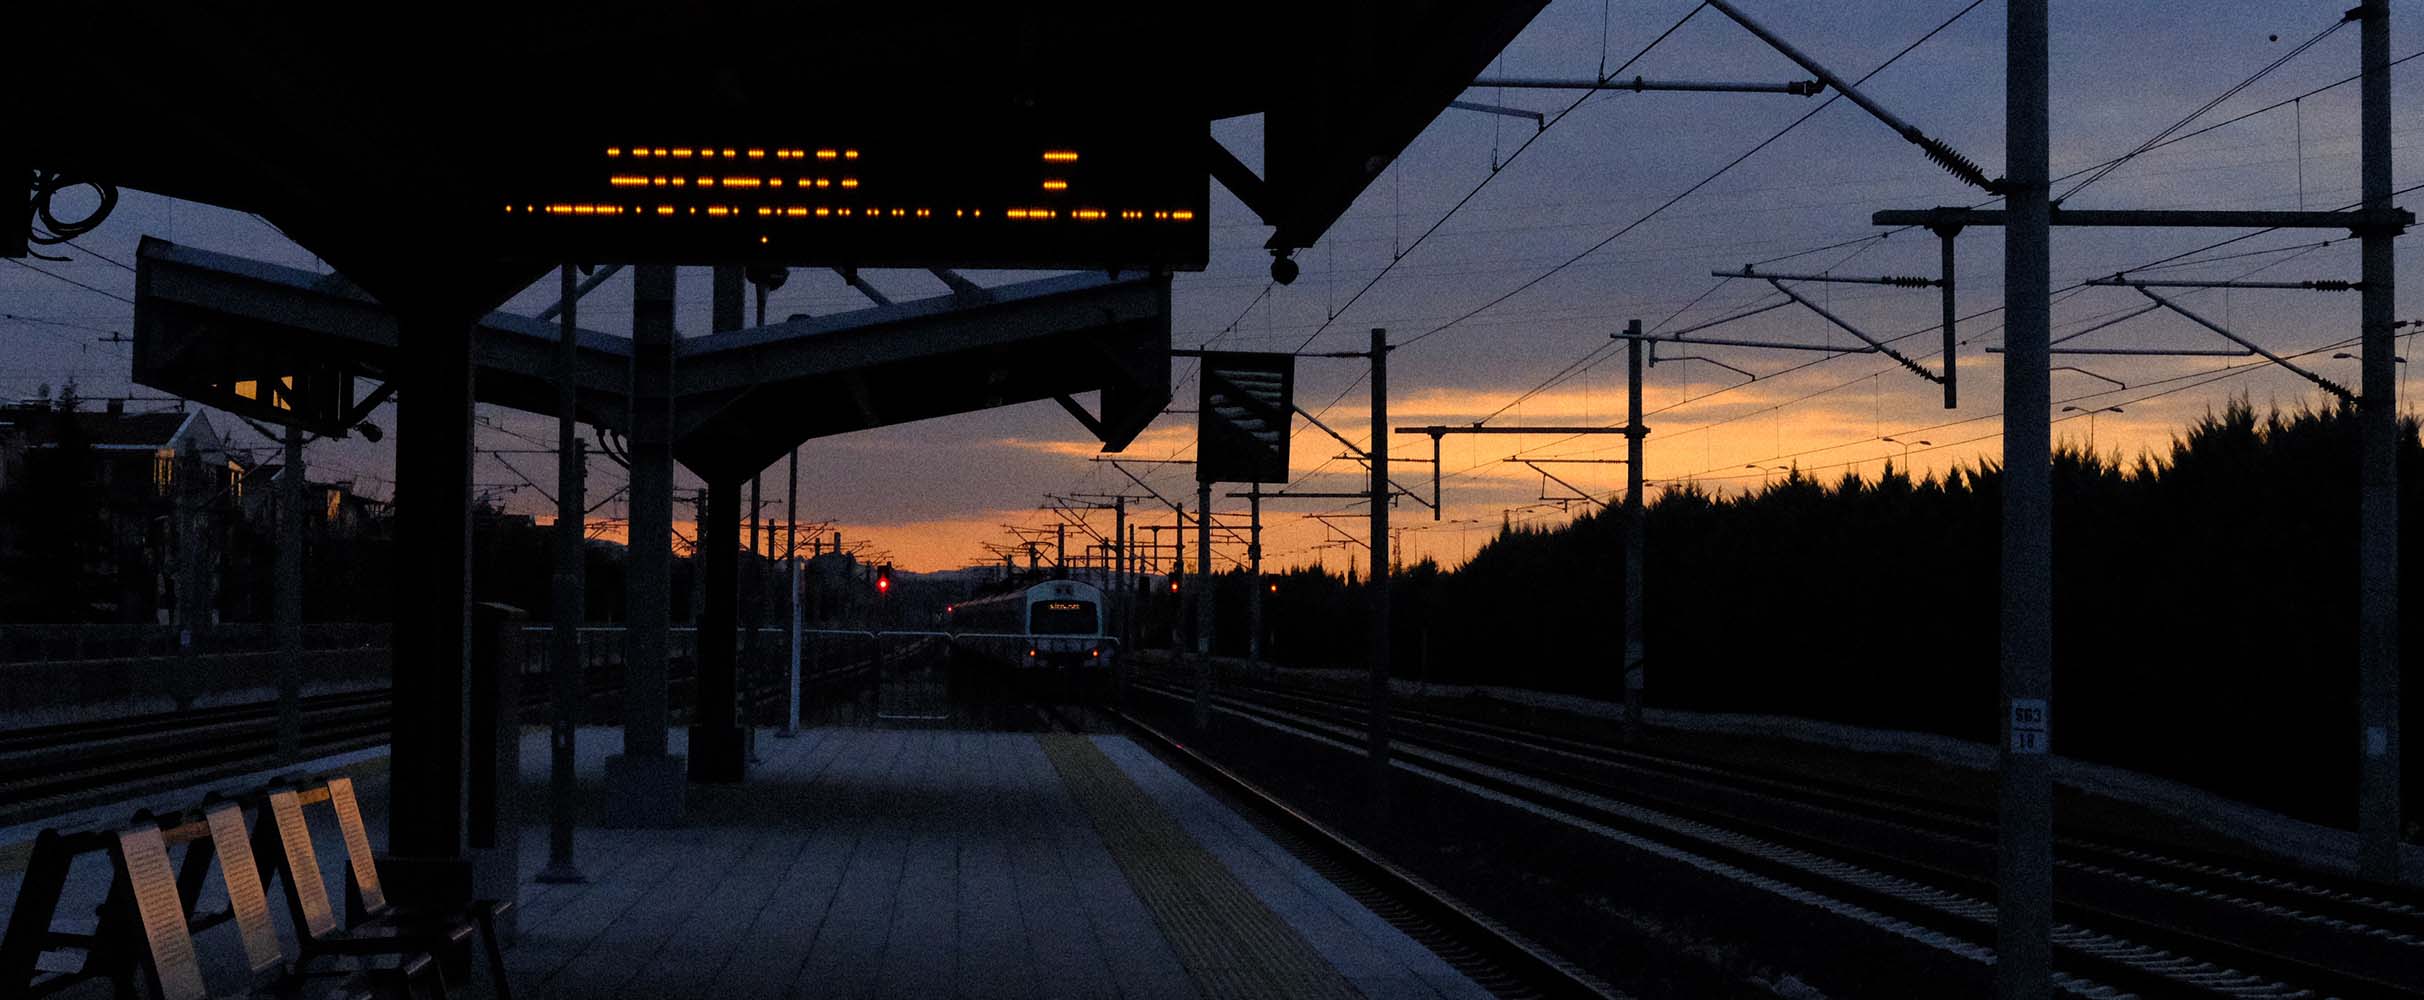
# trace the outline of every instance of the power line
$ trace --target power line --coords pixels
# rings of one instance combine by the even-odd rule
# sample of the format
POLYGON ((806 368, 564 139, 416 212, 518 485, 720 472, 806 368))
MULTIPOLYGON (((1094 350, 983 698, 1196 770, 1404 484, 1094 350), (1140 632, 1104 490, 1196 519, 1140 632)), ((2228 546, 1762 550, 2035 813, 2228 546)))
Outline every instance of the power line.
MULTIPOLYGON (((2186 373, 2142 384, 2138 389, 2167 384, 2171 387, 2106 404, 2115 407, 2128 406, 2198 388, 2272 366, 2268 360, 2226 366, 2219 370, 2186 373)), ((1911 450, 1911 455, 1944 450, 2002 437, 2002 431, 1996 430, 1960 440, 1911 450)), ((1658 481, 1663 486, 1699 481, 1754 478, 1749 475, 1708 475, 1724 468, 1714 467, 1683 477, 1658 481)), ((1900 437, 2002 416, 2000 410, 1975 417, 1906 430, 1899 430, 1888 436, 1900 437)), ((2288 355, 2292 358, 2304 357, 2353 345, 2358 338, 2345 338, 2335 342, 2288 355)), ((1767 461, 1876 442, 1876 437, 1828 447, 1785 455, 1770 456, 1767 461)), ((1854 459, 1799 471, 1822 471, 1852 467, 1877 459, 1854 459)), ((2057 400, 2057 405, 2111 395, 2118 390, 2105 390, 2057 400)), ((2080 416, 2054 416, 2052 422, 2059 423, 2079 419, 2080 416)))
POLYGON ((65 245, 125 271, 135 274, 135 268, 108 256, 77 244, 72 239, 63 241, 65 245))
MULTIPOLYGON (((1925 433, 1944 428, 1991 418, 2000 415, 2002 411, 1998 410, 1993 412, 1971 417, 1897 431, 1892 435, 1879 434, 1874 436, 1813 449, 1806 449, 1799 452, 1774 454, 1758 460, 1763 462, 1823 452, 1875 441, 1885 436, 1904 436, 1925 433)), ((1874 376, 1864 375, 1837 386, 1791 401, 1776 406, 1760 412, 1769 412, 1789 406, 1867 379, 1874 376)), ((2243 272, 2233 279, 2245 278, 2279 266, 2304 254, 2300 253, 2274 261, 2243 272)), ((2137 389, 2166 384, 2208 373, 2202 372, 2193 372, 2182 375, 2174 376, 2143 383, 2137 389)), ((2058 401, 2066 403, 2109 395, 2124 390, 2116 389, 2092 392, 2058 401)), ((2344 346, 2352 341, 2343 340, 2338 342, 2289 356, 2300 357, 2344 346)), ((2268 361, 2249 365, 2226 366, 2224 371, 2236 371, 2240 369, 2249 369, 2272 363, 2268 361)), ((1694 431, 1706 430, 1729 421, 1721 421, 1692 429, 1694 431)), ((2074 286, 2064 291, 2073 292, 2080 290, 2082 286, 2074 286)), ((2155 398, 2169 392, 2140 397, 2148 399, 2155 398)), ((2130 403, 2136 400, 2123 400, 2121 405, 2130 403)), ((1889 368, 1880 368, 1880 372, 1892 370, 1889 368)))
MULTIPOLYGON (((2279 226, 2251 231, 2168 256, 2141 266, 2124 268, 2114 273, 2126 273, 2157 268, 2245 240, 2279 231, 2279 226)), ((1842 355, 1821 357, 1783 369, 1761 379, 1767 381, 1835 360, 1842 355)), ((1938 330, 1942 324, 1937 323, 1881 341, 1890 344, 1938 330)), ((1956 318, 1956 324, 2001 312, 2003 307, 1998 304, 1956 318)), ((1722 387, 1688 402, 1702 402, 1742 387, 1738 385, 1722 387)), ((2086 288, 2085 281, 2081 280, 2057 290, 2052 295, 2060 296, 2086 288)), ((2393 191, 2393 197, 2424 189, 2424 182, 2393 191)), ((1645 412, 1645 417, 1658 415, 1687 403, 1678 403, 1645 412)), ((2335 210, 2346 211, 2361 203, 2348 203, 2335 210)), ((1568 437, 1542 447, 1551 447, 1572 439, 1568 437)), ((2198 263, 2206 263, 2227 258, 2210 258, 2198 263)), ((2302 245, 2279 250, 2306 248, 2302 245)))
MULTIPOLYGON (((1823 111, 1843 95, 1840 91, 1687 189, 1675 195, 1592 246, 1487 303, 1402 343, 1404 347, 1435 335, 1505 301, 1582 260, 1696 192, 1823 111)), ((1484 418, 1484 423, 1554 385, 1571 374, 1579 374, 1614 353, 1611 345, 1602 343, 1484 418)), ((1855 86, 1866 82, 1974 10, 1984 0, 1974 1, 1855 80, 1855 86)), ((1661 327, 1715 291, 1722 283, 1710 287, 1660 323, 1661 327)), ((1869 237, 1840 243, 1835 246, 1860 244, 1882 237, 1869 237)))
MULTIPOLYGON (((1844 95, 1838 91, 1782 129, 1752 147, 1712 173, 1578 254, 1459 317, 1407 340, 1398 346, 1408 346, 1444 331, 1507 300, 1561 272, 1649 221, 1720 177, 1829 107, 1844 95)), ((1973 1, 1854 82, 1856 86, 1863 83, 1959 20, 1985 1, 1973 1)))
MULTIPOLYGON (((1585 91, 1565 108, 1541 123, 1540 127, 1503 160, 1495 162, 1490 172, 1412 242, 1396 253, 1388 263, 1318 326, 1295 350, 1301 352, 1333 323, 1394 269, 1396 265, 1437 231, 1548 131, 1600 91, 1595 89, 1585 91)), ((1681 28, 1706 7, 1705 2, 1697 5, 1614 70, 1599 76, 1598 83, 1602 86, 1648 53, 1681 28)))
MULTIPOLYGON (((1680 433, 1685 435, 1707 431, 1723 425, 1780 411, 1799 404, 1870 380, 1880 373, 1891 371, 1892 367, 1888 366, 1875 371, 1861 374, 1847 380, 1758 410, 1736 415, 1694 427, 1680 433)), ((1762 462, 1837 449, 1875 441, 1884 436, 1899 436, 1925 433, 1945 427, 1955 426, 2000 415, 2000 410, 1974 417, 1940 423, 1913 429, 1896 431, 1893 435, 1881 435, 1826 447, 1787 454, 1782 453, 1765 457, 1762 462)), ((2273 261, 2243 272, 2235 277, 2244 278, 2278 266, 2303 254, 2335 241, 2324 241, 2319 244, 2314 244, 2284 249, 2300 249, 2299 253, 2273 261)), ((1687 400, 1649 411, 1644 416, 1653 416, 1693 402, 1702 401, 1738 386, 1729 386, 1693 400, 1687 400)), ((2082 283, 2076 283, 2054 292, 2056 302, 2074 296, 2088 288, 2082 283)), ((1442 481, 1462 479, 1478 469, 1485 467, 1491 463, 1479 463, 1446 475, 1442 481)), ((1767 378, 1772 379, 1780 375, 1805 369, 1837 358, 1833 356, 1794 366, 1767 378)), ((1962 445, 1988 439, 1997 435, 1992 434, 1924 449, 1917 453, 1962 445)), ((2187 378, 2192 378, 2205 373, 2199 372, 2162 379, 2149 383, 2142 383, 2141 388, 2153 385, 2167 384, 2187 378)), ((1706 472, 1724 468, 1722 465, 1699 473, 1690 474, 1687 479, 1712 479, 1751 478, 1747 476, 1706 476, 1706 472)), ((2087 393, 2062 402, 2087 399, 2110 394, 2113 390, 2087 393)), ((1903 339, 1936 329, 1935 325, 1890 339, 1887 342, 1903 339)), ((1956 322, 1986 315, 1999 311, 2000 307, 1983 310, 1961 318, 1956 322)), ((2291 356, 2298 357, 2346 345, 2347 341, 2342 342, 2291 356)), ((2113 315, 2129 310, 2115 310, 2089 318, 2085 321, 2091 322, 2104 316, 2113 315)), ((1565 437, 1541 446, 1545 448, 1573 440, 1573 437, 1565 437)), ((2203 250, 2194 250, 2183 254, 2178 254, 2168 260, 2201 252, 2203 250)), ((2239 368, 2251 369, 2259 365, 2247 365, 2239 368)), ((2240 373, 2238 369, 2230 369, 2233 374, 2240 373)), ((2180 391, 2196 386, 2185 386, 2180 391)), ((1828 466, 1820 468, 1833 468, 1838 466, 1828 466)), ((1844 466, 1857 463, 1842 463, 1844 466)), ((2131 401, 2123 400, 2124 405, 2131 401)), ((1586 454, 1591 453, 1587 451, 1578 454, 1586 454)), ((2144 398, 2155 398, 2153 395, 2144 398)))
POLYGON ((119 336, 122 332, 72 322, 27 316, 12 313, 0 312, 0 319, 53 326, 102 334, 108 336, 119 336))
MULTIPOLYGON (((2362 74, 2349 76, 2291 97, 2243 113, 2186 133, 2159 140, 2119 156, 2113 157, 2075 170, 2054 179, 2052 183, 2058 183, 2098 171, 2107 171, 2134 157, 2179 143, 2280 108, 2293 105, 2308 98, 2361 79, 2362 74)), ((1880 242, 1917 227, 1907 226, 1885 232, 1856 237, 1803 251, 1768 258, 1753 262, 1751 266, 1761 266, 1842 247, 1880 242)), ((2212 258, 2208 261, 2191 262, 2174 265, 2160 264, 2137 268, 2131 270, 2151 270, 2158 266, 2191 266, 2192 264, 2231 259, 2235 257, 2274 252, 2279 250, 2265 250, 2236 255, 2212 258)), ((2394 67, 2420 57, 2424 57, 2424 49, 2392 61, 2389 66, 2394 67)), ((1650 332, 1654 332, 1689 310, 1689 306, 1661 320, 1650 332)), ((1986 199, 1969 207, 1982 208, 2001 200, 2000 196, 1986 199)), ((1710 286, 1711 292, 1725 284, 1722 280, 1710 286)), ((2268 72, 2268 68, 2250 78, 2250 82, 2268 72)), ((1786 371, 1790 371, 1809 366, 1805 364, 1786 371)), ((1695 302, 1707 295, 1704 291, 1702 296, 1695 298, 1695 302)), ((1815 364, 1832 359, 1819 359, 1815 364)), ((2328 35, 2332 29, 2327 29, 2323 34, 2328 35)), ((2197 115, 2191 115, 2187 120, 2192 120, 2197 115)))
POLYGON ((2210 100, 2127 153, 2098 167, 2095 172, 2052 200, 2057 204, 2064 202, 2143 153, 2152 149, 2188 124, 2284 65, 2350 23, 2351 18, 2345 15, 2317 34, 2210 100))
POLYGON ((41 268, 15 258, 5 258, 11 263, 34 272, 130 305, 135 304, 132 299, 41 268))

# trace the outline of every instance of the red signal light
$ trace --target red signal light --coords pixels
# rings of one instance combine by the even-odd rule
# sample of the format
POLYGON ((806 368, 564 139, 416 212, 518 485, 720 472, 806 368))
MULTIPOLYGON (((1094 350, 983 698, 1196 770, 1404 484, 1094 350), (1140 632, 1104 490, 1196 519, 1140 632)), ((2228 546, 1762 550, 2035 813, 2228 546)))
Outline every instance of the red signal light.
POLYGON ((875 585, 879 595, 888 594, 892 584, 892 567, 888 564, 883 564, 877 568, 875 581, 875 585))

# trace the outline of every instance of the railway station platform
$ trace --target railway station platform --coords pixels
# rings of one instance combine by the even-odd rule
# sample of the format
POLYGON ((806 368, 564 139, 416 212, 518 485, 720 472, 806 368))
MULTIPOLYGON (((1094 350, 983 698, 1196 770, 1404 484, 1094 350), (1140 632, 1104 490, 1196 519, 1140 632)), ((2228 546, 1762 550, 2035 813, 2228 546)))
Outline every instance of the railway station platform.
MULTIPOLYGON (((521 910, 506 958, 517 997, 1156 997, 1488 997, 1488 992, 1297 859, 1236 812, 1123 735, 827 726, 784 740, 761 734, 758 762, 744 785, 691 787, 685 825, 671 829, 602 829, 604 758, 619 750, 619 730, 584 727, 580 738, 581 816, 575 859, 587 882, 549 885, 534 880, 547 855, 545 732, 529 729, 524 740, 521 910)), ((357 777, 374 842, 386 837, 384 761, 355 759, 344 768, 357 777)), ((327 877, 342 878, 342 850, 330 831, 318 830, 327 877)), ((98 903, 107 872, 97 869, 70 891, 98 903)), ((215 928, 199 938, 206 971, 234 948, 214 945, 215 928)), ((12 897, 16 874, 0 860, 0 903, 12 897)))
MULTIPOLYGON (((588 884, 526 885, 519 943, 506 953, 518 987, 540 997, 862 997, 1484 997, 1490 994, 1315 873, 1228 808, 1123 736, 833 727, 758 743, 762 760, 745 786, 693 788, 688 825, 672 830, 583 830, 577 855, 588 884)), ((543 841, 526 842, 526 860, 544 859, 543 841)), ((584 742, 610 753, 612 733, 584 742)))

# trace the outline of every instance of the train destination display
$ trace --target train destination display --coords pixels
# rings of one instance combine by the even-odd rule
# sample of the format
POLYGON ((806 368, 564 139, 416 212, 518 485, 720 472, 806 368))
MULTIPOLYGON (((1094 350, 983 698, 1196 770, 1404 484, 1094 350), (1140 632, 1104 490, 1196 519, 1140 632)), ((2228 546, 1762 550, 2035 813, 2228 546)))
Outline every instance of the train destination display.
POLYGON ((756 262, 808 266, 1197 270, 1208 259, 1208 178, 1184 131, 1139 121, 1132 127, 1060 127, 1029 123, 930 131, 847 125, 765 130, 759 142, 706 142, 677 125, 634 129, 628 138, 549 156, 510 172, 494 207, 495 235, 511 252, 536 258, 694 263, 756 262))

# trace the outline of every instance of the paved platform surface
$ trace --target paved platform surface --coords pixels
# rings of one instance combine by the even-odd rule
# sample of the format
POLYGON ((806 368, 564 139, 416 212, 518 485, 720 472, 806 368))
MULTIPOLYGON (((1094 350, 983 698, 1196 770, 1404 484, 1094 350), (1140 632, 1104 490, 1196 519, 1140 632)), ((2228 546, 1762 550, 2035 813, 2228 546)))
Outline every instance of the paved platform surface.
MULTIPOLYGON (((1486 997, 1488 993, 1319 876, 1212 796, 1124 737, 958 730, 827 727, 757 744, 763 759, 744 786, 690 788, 688 824, 673 830, 600 829, 604 757, 620 749, 618 730, 586 727, 581 734, 582 817, 575 857, 588 883, 544 886, 532 880, 546 859, 544 731, 525 733, 522 937, 506 954, 519 996, 552 998, 991 997, 1007 998, 1486 997)), ((385 844, 384 760, 331 760, 357 776, 374 845, 385 844)), ((231 985, 241 974, 229 926, 201 933, 198 948, 213 984, 231 985)), ((89 914, 107 887, 106 862, 79 864, 63 914, 89 914)), ((331 823, 313 823, 325 880, 341 886, 343 852, 331 823)), ((22 851, 0 846, 0 907, 13 900, 22 851)), ((225 906, 214 875, 203 907, 225 906)), ((63 927, 89 928, 90 920, 63 916, 63 927)))
MULTIPOLYGON (((561 997, 1223 997, 1266 996, 1483 997, 1487 993, 1312 872, 1226 807, 1122 737, 956 731, 829 728, 759 744, 764 760, 745 787, 693 789, 690 825, 663 831, 582 829, 577 857, 591 884, 526 887, 522 941, 507 953, 518 986, 533 995, 561 997)), ((536 871, 544 843, 526 841, 525 868, 536 871)))

